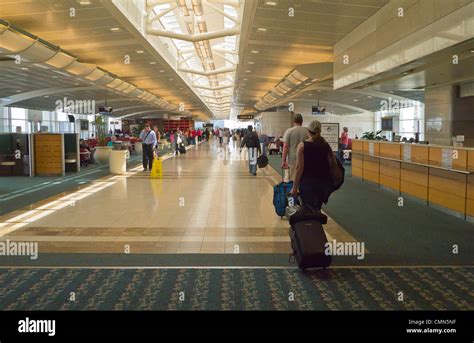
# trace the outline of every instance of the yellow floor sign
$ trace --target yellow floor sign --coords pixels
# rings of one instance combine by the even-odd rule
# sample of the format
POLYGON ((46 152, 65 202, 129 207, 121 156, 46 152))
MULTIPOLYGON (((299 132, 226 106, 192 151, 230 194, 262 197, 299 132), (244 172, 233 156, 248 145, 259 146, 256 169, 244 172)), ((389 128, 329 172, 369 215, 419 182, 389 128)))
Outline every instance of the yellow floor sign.
POLYGON ((162 162, 161 158, 157 157, 155 157, 152 167, 150 175, 150 178, 155 179, 161 179, 162 177, 162 162))

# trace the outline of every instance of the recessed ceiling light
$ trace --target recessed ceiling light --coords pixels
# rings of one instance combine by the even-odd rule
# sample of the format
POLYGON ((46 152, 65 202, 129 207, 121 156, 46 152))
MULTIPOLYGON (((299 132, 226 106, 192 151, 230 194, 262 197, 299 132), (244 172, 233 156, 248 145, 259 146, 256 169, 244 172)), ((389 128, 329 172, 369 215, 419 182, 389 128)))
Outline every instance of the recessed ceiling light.
POLYGON ((368 98, 372 98, 373 97, 369 95, 368 98))
POLYGON ((249 61, 248 64, 253 65, 254 63, 255 62, 249 61))
POLYGON ((259 52, 258 50, 251 50, 251 53, 256 54, 260 53, 259 52))
POLYGON ((252 71, 250 70, 246 70, 247 73, 250 73, 252 71))
POLYGON ((136 50, 136 53, 138 54, 142 54, 145 52, 142 50, 136 50))
POLYGON ((269 6, 276 6, 277 4, 277 2, 273 1, 266 1, 265 4, 269 6))
POLYGON ((25 67, 20 68, 23 70, 29 70, 29 68, 25 67))
POLYGON ((173 81, 175 79, 171 78, 170 77, 169 81, 173 81))
POLYGON ((262 32, 267 32, 267 29, 265 28, 258 28, 257 31, 262 32))
POLYGON ((314 94, 311 93, 309 94, 308 95, 308 96, 312 96, 314 94))
POLYGON ((17 93, 22 92, 22 90, 18 90, 16 91, 17 93))
POLYGON ((86 5, 90 5, 91 3, 91 1, 89 0, 79 0, 79 2, 78 0, 79 4, 84 6, 86 5))
POLYGON ((157 63, 153 61, 149 63, 151 64, 152 65, 156 64, 157 63))
POLYGON ((47 95, 45 95, 44 98, 49 98, 49 96, 47 95))
POLYGON ((166 71, 163 69, 159 71, 161 72, 159 73, 164 73, 166 71))
POLYGON ((59 77, 57 76, 52 76, 52 78, 57 79, 59 77))
POLYGON ((246 81, 249 79, 245 78, 242 80, 246 81))
POLYGON ((122 30, 121 29, 117 27, 114 27, 109 29, 114 32, 118 32, 122 30))

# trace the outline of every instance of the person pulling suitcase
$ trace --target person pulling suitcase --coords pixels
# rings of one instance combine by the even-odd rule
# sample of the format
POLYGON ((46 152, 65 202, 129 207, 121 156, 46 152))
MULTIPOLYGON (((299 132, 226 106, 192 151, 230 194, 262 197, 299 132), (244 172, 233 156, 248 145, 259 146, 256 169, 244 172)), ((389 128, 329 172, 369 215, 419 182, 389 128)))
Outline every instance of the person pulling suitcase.
POLYGON ((295 179, 289 196, 300 199, 300 204, 286 209, 286 214, 291 226, 290 231, 291 245, 293 251, 292 255, 301 269, 321 267, 325 268, 331 264, 331 257, 325 254, 327 239, 322 225, 326 223, 327 217, 321 211, 322 204, 327 202, 330 194, 342 185, 344 169, 339 166, 330 146, 321 135, 321 123, 315 119, 308 127, 308 139, 300 143, 297 148, 297 155, 295 179))

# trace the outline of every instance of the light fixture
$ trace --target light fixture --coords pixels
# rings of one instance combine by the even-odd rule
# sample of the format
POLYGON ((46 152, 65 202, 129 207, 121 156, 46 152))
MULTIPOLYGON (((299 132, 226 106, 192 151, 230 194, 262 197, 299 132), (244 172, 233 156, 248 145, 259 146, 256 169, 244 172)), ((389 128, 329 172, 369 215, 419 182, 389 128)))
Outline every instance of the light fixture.
POLYGON ((153 61, 149 63, 152 65, 157 64, 155 63, 157 62, 153 61))
POLYGON ((136 53, 138 54, 142 54, 145 52, 142 50, 136 50, 136 53))
POLYGON ((257 31, 262 32, 267 32, 267 29, 265 28, 258 28, 257 31))
POLYGON ((358 99, 353 99, 354 102, 358 102, 358 99))
POLYGON ((248 64, 253 65, 254 63, 255 62, 249 61, 248 64))
POLYGON ((250 70, 246 70, 247 73, 250 73, 252 71, 250 70))
POLYGON ((259 52, 258 50, 251 50, 251 53, 256 54, 260 53, 259 52))
POLYGON ((22 90, 18 90, 15 92, 19 93, 23 91, 22 90))
POLYGON ((265 4, 269 6, 275 6, 278 4, 274 1, 266 1, 265 4))
POLYGON ((89 0, 82 0, 78 1, 80 5, 84 6, 92 4, 91 3, 91 1, 89 0))
POLYGON ((117 32, 121 31, 121 29, 117 27, 114 27, 109 29, 113 32, 117 32))
POLYGON ((373 97, 369 95, 368 98, 372 99, 371 98, 373 97))
POLYGON ((164 73, 166 71, 163 69, 159 71, 161 72, 159 73, 164 73))
POLYGON ((45 95, 44 98, 49 98, 49 95, 45 95))

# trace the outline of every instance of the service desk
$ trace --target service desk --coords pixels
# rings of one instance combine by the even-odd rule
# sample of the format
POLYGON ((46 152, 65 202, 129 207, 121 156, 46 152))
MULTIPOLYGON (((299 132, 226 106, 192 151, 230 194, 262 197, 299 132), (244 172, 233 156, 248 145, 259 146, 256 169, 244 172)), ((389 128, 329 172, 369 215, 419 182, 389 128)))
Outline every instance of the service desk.
POLYGON ((352 175, 361 179, 378 185, 401 195, 408 195, 444 211, 470 221, 474 221, 474 175, 474 149, 458 147, 387 142, 360 140, 354 140, 352 147, 352 175))

